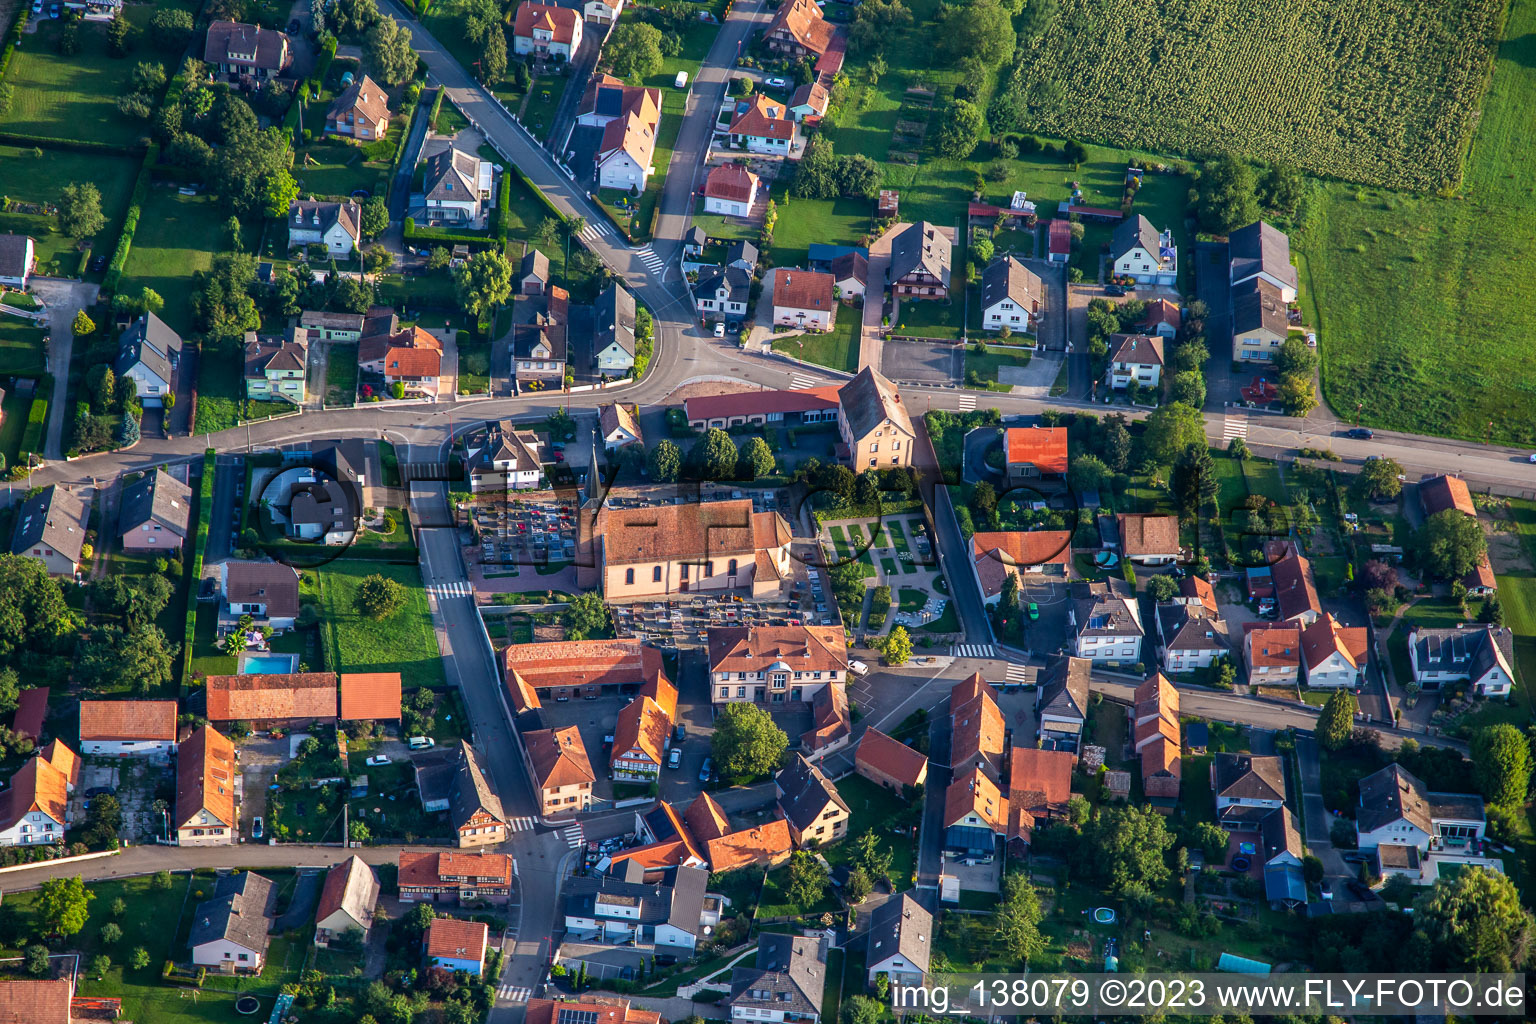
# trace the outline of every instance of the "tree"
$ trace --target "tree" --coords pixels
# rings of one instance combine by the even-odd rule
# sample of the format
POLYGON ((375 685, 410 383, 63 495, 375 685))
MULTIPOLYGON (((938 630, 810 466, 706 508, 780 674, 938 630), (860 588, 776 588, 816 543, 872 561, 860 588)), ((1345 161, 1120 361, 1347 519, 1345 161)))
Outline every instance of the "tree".
POLYGON ((50 650, 67 635, 74 632, 75 620, 65 603, 59 582, 49 577, 42 563, 32 558, 9 554, 0 554, 0 659, 7 659, 17 650, 50 650))
MULTIPOLYGON (((896 30, 913 24, 912 12, 899 0, 867 0, 855 8, 854 18, 849 28, 849 44, 855 53, 861 54, 880 49, 896 30)), ((882 59, 881 68, 886 63, 882 59)))
POLYGON ((66 234, 78 239, 93 237, 106 225, 106 219, 102 211, 100 191, 92 182, 76 183, 64 186, 56 205, 60 228, 66 234))
POLYGON ((1497 806, 1517 808, 1524 803, 1529 786, 1532 769, 1530 744, 1516 727, 1507 723, 1500 723, 1479 729, 1472 738, 1471 752, 1474 776, 1478 788, 1488 802, 1497 806))
POLYGON ((1507 875, 1491 872, 1479 867, 1469 867, 1448 879, 1441 877, 1430 892, 1416 902, 1414 923, 1425 931, 1439 959, 1451 970, 1508 973, 1522 969, 1528 961, 1532 927, 1532 915, 1521 906, 1517 891, 1507 875))
POLYGON ((403 606, 406 596, 405 588, 396 581, 377 573, 364 578, 358 588, 353 600, 354 608, 361 614, 376 621, 392 616, 403 606))
POLYGON ((1199 370, 1183 370, 1174 375, 1170 385, 1170 396, 1172 400, 1182 402, 1194 408, 1201 408, 1205 402, 1206 387, 1203 375, 1199 370))
POLYGON ((464 38, 471 43, 482 42, 502 25, 502 11, 496 0, 470 0, 461 8, 463 14, 464 38))
POLYGON ((1168 830, 1165 817, 1150 808, 1128 806, 1105 809, 1086 831, 1087 847, 1093 852, 1095 869, 1099 877, 1111 888, 1118 891, 1134 882, 1155 890, 1165 884, 1171 873, 1165 861, 1165 853, 1173 845, 1174 837, 1168 830))
POLYGON ((1300 374, 1310 377, 1315 373, 1319 362, 1316 351, 1301 337, 1292 335, 1288 337, 1282 344, 1274 360, 1276 371, 1282 375, 1300 374))
POLYGON ((108 46, 110 54, 115 57, 121 57, 126 56, 130 48, 129 39, 131 28, 120 8, 107 27, 108 46))
POLYGON ((871 880, 890 882, 889 873, 893 858, 892 852, 873 831, 860 834, 855 844, 855 863, 867 873, 871 880))
POLYGON ((603 48, 603 53, 614 75, 624 79, 643 78, 657 73, 662 69, 664 58, 661 48, 662 33, 656 26, 631 21, 621 23, 612 30, 603 48))
POLYGON ((1179 454, 1192 446, 1205 444, 1204 422, 1199 410, 1180 402, 1174 402, 1155 410, 1147 417, 1141 441, 1143 462, 1150 465, 1163 465, 1173 462, 1179 454))
POLYGON ((1259 211, 1255 193, 1255 182, 1252 167, 1229 153, 1202 166, 1196 178, 1194 189, 1196 196, 1195 206, 1197 216, 1203 229, 1214 233, 1225 234, 1259 219, 1259 211))
POLYGON ((725 706, 718 714, 711 743, 712 755, 723 778, 732 783, 746 782, 767 776, 778 769, 788 745, 788 737, 764 709, 753 704, 734 703, 725 706))
POLYGON ((1402 487, 1399 477, 1403 474, 1403 467, 1391 458, 1377 458, 1365 462, 1354 482, 1353 487, 1357 495, 1371 499, 1382 498, 1395 498, 1401 493, 1402 487))
POLYGON ((754 437, 740 451, 737 470, 739 479, 753 480, 772 475, 775 469, 775 458, 766 441, 761 437, 754 437))
POLYGON ((1186 521, 1192 521, 1198 517, 1199 509, 1215 504, 1219 483, 1212 456, 1203 442, 1188 447, 1178 455, 1173 468, 1172 489, 1182 517, 1186 521))
POLYGON ((44 880, 36 906, 36 911, 44 934, 66 938, 80 932, 87 922, 90 901, 94 898, 94 893, 85 888, 82 877, 77 875, 71 878, 56 878, 44 880))
POLYGON ((47 973, 50 969, 50 953, 46 946, 39 944, 32 944, 27 947, 24 952, 25 967, 28 973, 39 976, 47 973))
POLYGON ((191 15, 188 11, 178 8, 164 8, 156 10, 149 23, 149 30, 155 46, 164 51, 179 53, 184 51, 193 31, 194 23, 191 15))
POLYGON ((359 314, 364 313, 373 305, 374 296, 372 286, 356 277, 348 276, 340 278, 330 302, 331 306, 339 311, 359 314))
POLYGON ((886 664, 892 666, 900 666, 906 664, 910 658, 913 647, 912 641, 908 632, 904 626, 898 625, 893 628, 888 636, 882 653, 886 664))
POLYGON ((8 114, 11 110, 14 102, 14 87, 8 82, 0 82, 0 115, 8 114))
POLYGON ((671 440, 662 440, 651 448, 648 454, 648 468, 651 479, 658 483, 671 483, 676 481, 681 468, 682 456, 679 447, 671 440))
POLYGON ((561 619, 566 628, 568 638, 572 640, 583 640, 596 638, 612 632, 612 623, 610 610, 600 594, 594 591, 587 591, 575 597, 568 603, 561 619))
POLYGON ((381 18, 368 30, 364 40, 363 53, 365 64, 373 70, 380 81, 389 86, 395 86, 407 80, 416 71, 417 57, 411 46, 411 34, 409 30, 398 25, 393 18, 381 18))
MULTIPOLYGON (((963 160, 971 156, 979 142, 985 127, 984 117, 980 109, 968 101, 956 100, 949 104, 941 121, 939 130, 935 138, 936 149, 941 155, 951 159, 963 160)), ((960 8, 946 8, 970 11, 974 7, 960 8)))
POLYGON ((375 238, 383 234, 389 228, 390 218, 387 204, 382 196, 375 195, 371 197, 362 204, 361 211, 361 229, 365 238, 375 238))
POLYGON ((1505 616, 1501 601, 1495 596, 1490 596, 1484 600, 1478 616, 1478 622, 1495 625, 1504 625, 1505 616))
POLYGON ((1316 740, 1327 750, 1336 751, 1345 747, 1350 741, 1354 726, 1354 717, 1357 707, 1354 695, 1345 688, 1334 692, 1328 699, 1319 715, 1315 729, 1316 740))
POLYGON ((988 68, 995 68, 1013 56, 1016 40, 1010 15, 996 0, 974 0, 970 4, 941 7, 938 19, 938 51, 949 63, 954 64, 968 58, 975 58, 988 68))
POLYGON ((16 708, 19 701, 19 676, 15 669, 10 667, 0 668, 0 713, 10 712, 16 708))
POLYGON ((85 386, 91 397, 91 406, 94 412, 105 413, 115 408, 115 376, 110 365, 102 363, 94 366, 86 373, 85 386))
POLYGON ((147 949, 142 946, 134 947, 129 959, 129 966, 136 970, 141 970, 148 967, 151 958, 147 949))
POLYGON ((1010 956, 1027 964, 1033 958, 1037 957, 1044 951, 1046 943, 1038 928, 1042 915, 1037 893, 1024 872, 1010 872, 1003 880, 1002 900, 995 919, 997 933, 1010 956))
POLYGON ((111 968, 112 961, 110 957, 104 953, 93 956, 90 962, 89 973, 98 979, 102 979, 111 968))
POLYGON ((1486 538, 1474 517, 1453 508, 1443 510, 1429 517, 1417 536, 1422 564, 1438 577, 1456 580, 1472 571, 1486 555, 1487 545, 1486 538))
POLYGON ((1178 581, 1171 575, 1153 575, 1148 578, 1145 590, 1155 602, 1162 603, 1172 600, 1179 590, 1178 581))
POLYGON ((1069 467, 1068 481, 1073 491, 1079 494, 1099 490, 1112 475, 1108 466, 1098 458, 1092 455, 1084 454, 1073 459, 1069 467))
POLYGON ((131 81, 134 88, 139 92, 150 93, 157 92, 165 83, 168 78, 163 64, 147 61, 138 63, 131 75, 131 81))
MULTIPOLYGON (((267 217, 274 219, 285 218, 299 195, 299 186, 288 170, 278 170, 266 177, 263 187, 263 211, 267 217)), ((367 205, 364 209, 365 223, 367 205)))
POLYGON ((881 166, 863 153, 837 157, 836 174, 839 192, 843 196, 853 198, 874 198, 878 193, 882 178, 881 166))
POLYGON ((1211 822, 1197 822, 1191 830, 1191 842, 1200 848, 1208 862, 1223 862, 1230 836, 1225 830, 1211 822))
POLYGON ((96 329, 96 324, 82 308, 77 313, 72 324, 72 333, 75 338, 85 337, 93 333, 96 329))
POLYGON ((819 902, 825 892, 826 874, 816 860, 807 851, 799 850, 792 855, 789 867, 787 892, 791 899, 803 909, 807 910, 819 902))
POLYGON ((431 271, 439 270, 448 266, 451 261, 451 252, 446 246, 435 246, 428 252, 427 269, 431 271))
POLYGON ((868 874, 863 867, 855 867, 849 873, 843 889, 843 894, 847 902, 851 905, 858 905, 867 897, 874 887, 868 874))
POLYGON ((1302 864, 1304 880, 1309 884, 1317 885, 1324 879, 1325 869, 1321 860, 1312 854, 1306 854, 1303 858, 1302 864))
POLYGON ((76 678, 97 687, 127 683, 137 694, 146 695, 169 682, 173 662, 178 646, 168 642, 163 632, 155 624, 143 623, 126 632, 114 626, 95 627, 87 632, 77 648, 75 667, 76 678))
POLYGON ((100 936, 101 940, 104 944, 111 945, 116 943, 121 940, 123 932, 121 927, 114 922, 110 922, 100 928, 100 936))
POLYGON ((1103 457, 1107 467, 1116 473, 1126 472, 1132 449, 1132 439, 1125 425, 1124 417, 1117 413, 1106 418, 1103 436, 1103 457))
POLYGON ((393 262, 394 256, 382 245, 375 245, 366 250, 364 258, 364 264, 366 272, 372 274, 378 274, 387 271, 393 262))
POLYGON ((806 198, 831 198, 838 194, 839 186, 837 160, 833 144, 826 135, 817 135, 805 152, 795 172, 794 183, 794 194, 806 198))
POLYGON ((476 253, 454 273, 460 306, 472 316, 478 317, 505 301, 511 293, 513 269, 505 257, 497 250, 484 250, 476 253))
POLYGON ((710 428, 689 455, 700 480, 720 481, 733 479, 739 459, 737 447, 730 435, 720 428, 710 428))
POLYGON ((493 30, 487 33, 481 53, 480 65, 478 71, 482 82, 489 84, 499 83, 505 78, 508 66, 508 54, 505 34, 498 24, 493 30))
POLYGON ((841 1024, 877 1024, 883 1015, 884 1008, 880 1002, 865 995, 852 995, 843 1001, 841 1009, 841 1024))
POLYGON ((1305 182, 1299 169, 1294 164, 1280 163, 1267 168, 1258 180, 1257 187, 1258 198, 1267 210, 1288 215, 1294 213, 1305 191, 1305 182))
POLYGON ((1298 374, 1283 375, 1276 393, 1286 414, 1295 417, 1302 417, 1308 414, 1317 404, 1313 382, 1310 376, 1298 374))

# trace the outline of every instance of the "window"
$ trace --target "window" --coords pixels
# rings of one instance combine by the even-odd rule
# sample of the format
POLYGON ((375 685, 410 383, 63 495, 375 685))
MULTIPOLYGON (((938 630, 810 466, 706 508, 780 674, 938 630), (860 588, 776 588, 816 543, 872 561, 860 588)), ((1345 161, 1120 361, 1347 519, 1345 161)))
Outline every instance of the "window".
POLYGON ((635 572, 633 568, 625 569, 625 585, 633 585, 635 581, 635 572))
POLYGON ((713 576, 713 561, 707 561, 704 566, 704 578, 710 578, 713 576))
POLYGON ((738 564, 738 560, 734 558, 729 560, 728 567, 728 576, 734 576, 737 574, 738 564))
POLYGON ((899 451, 901 447, 901 441, 896 439, 893 443, 893 451, 899 451))
POLYGON ((690 565, 685 562, 680 565, 680 577, 681 581, 685 582, 689 581, 690 565))
POLYGON ((739 698, 744 698, 746 695, 746 688, 738 685, 736 695, 739 698))
POLYGON ((662 576, 662 569, 660 565, 653 567, 653 582, 661 582, 662 576))
POLYGON ((720 689, 719 696, 722 698, 729 698, 729 686, 722 686, 718 689, 720 689))

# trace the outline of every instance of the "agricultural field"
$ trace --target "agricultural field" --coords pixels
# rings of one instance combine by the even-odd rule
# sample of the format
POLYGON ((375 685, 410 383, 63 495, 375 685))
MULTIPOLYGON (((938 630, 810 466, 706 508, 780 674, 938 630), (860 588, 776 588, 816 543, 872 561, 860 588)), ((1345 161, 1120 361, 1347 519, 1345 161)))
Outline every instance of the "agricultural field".
POLYGON ((1058 13, 1027 52, 1014 87, 1022 91, 1032 129, 1050 135, 1185 154, 1232 151, 1257 159, 1289 161, 1322 175, 1377 185, 1432 190, 1458 181, 1467 139, 1474 127, 1505 0, 1466 0, 1451 4, 1427 4, 1414 0, 1310 0, 1286 5, 1264 0, 1167 0, 1155 5, 1122 0, 1061 0, 1058 13))

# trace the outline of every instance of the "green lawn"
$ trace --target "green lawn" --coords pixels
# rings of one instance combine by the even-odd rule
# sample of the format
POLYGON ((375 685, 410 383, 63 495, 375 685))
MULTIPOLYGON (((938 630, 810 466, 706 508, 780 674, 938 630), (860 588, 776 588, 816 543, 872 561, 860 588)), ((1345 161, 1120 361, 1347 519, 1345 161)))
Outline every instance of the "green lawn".
POLYGON ((709 238, 722 239, 741 239, 756 242, 760 233, 760 225, 738 217, 731 217, 704 212, 704 200, 701 196, 696 205, 692 219, 694 225, 703 228, 709 238))
POLYGON ((0 455, 4 458, 7 469, 16 463, 17 457, 27 425, 32 400, 30 396, 23 396, 17 388, 10 388, 0 403, 0 455))
MULTIPOLYGON (((211 195, 183 196, 173 186, 154 185, 144 203, 119 290, 124 294, 133 294, 143 287, 153 288, 166 302, 160 318, 185 337, 194 327, 189 298, 194 287, 192 275, 211 266, 213 254, 228 247, 225 225, 231 213, 226 203, 211 195)), ((222 368, 237 379, 243 371, 237 361, 222 368)), ((202 386, 199 382, 200 406, 202 401, 202 386)))
POLYGON ((241 404, 244 397, 244 388, 241 358, 237 344, 228 343, 221 347, 211 343, 205 343, 198 353, 197 400, 193 430, 200 433, 217 432, 235 427, 240 419, 241 404))
POLYGON ((326 670, 345 672, 399 671, 414 685, 442 686, 446 681, 418 567, 350 559, 337 559, 316 570, 321 598, 323 645, 326 652, 326 670), (362 579, 377 572, 400 583, 406 590, 406 604, 392 616, 378 623, 356 612, 352 602, 362 579))
POLYGON ((838 245, 863 245, 867 234, 872 226, 872 204, 863 199, 841 198, 834 200, 812 200, 787 197, 782 186, 773 189, 773 197, 778 207, 778 213, 773 242, 774 265, 790 267, 807 265, 809 245, 816 242, 838 245))
POLYGON ((541 76, 536 79, 529 91, 529 97, 523 110, 522 123, 538 138, 543 139, 552 125, 553 118, 562 100, 570 81, 569 75, 556 74, 541 76))
POLYGON ((0 314, 0 376, 37 376, 43 374, 45 367, 44 331, 29 320, 7 314, 0 314))
POLYGON ((955 294, 948 300, 901 299, 894 333, 901 335, 940 339, 959 339, 964 331, 964 294, 955 294))
POLYGON ((350 406, 354 404, 358 384, 357 343, 333 343, 328 346, 327 356, 325 404, 329 406, 350 406))
POLYGON ((862 311, 858 308, 840 307, 831 331, 817 334, 806 334, 776 339, 772 343, 772 349, 805 361, 854 374, 858 369, 862 333, 861 320, 862 311))
MULTIPOLYGON (((348 197, 357 189, 381 195, 387 190, 390 164, 365 160, 364 147, 334 138, 319 138, 295 154, 292 173, 305 195, 348 197)), ((403 119, 397 119, 396 126, 404 124, 403 119)))
POLYGON ((988 390, 1001 391, 1011 391, 1011 385, 998 383, 998 369, 1002 366, 1026 366, 1032 357, 1028 351, 1021 351, 991 347, 984 353, 977 352, 975 346, 969 346, 965 355, 965 380, 970 386, 972 372, 976 374, 976 379, 987 386, 988 390))
MULTIPOLYGON (((105 225, 95 238, 85 240, 110 255, 129 201, 138 162, 132 157, 44 148, 38 157, 32 147, 0 145, 0 194, 20 202, 39 204, 56 202, 63 187, 74 182, 94 182, 101 194, 105 225)), ((49 275, 75 275, 80 267, 75 240, 58 232, 57 218, 39 213, 0 212, 0 233, 29 234, 36 242, 37 273, 49 275)))

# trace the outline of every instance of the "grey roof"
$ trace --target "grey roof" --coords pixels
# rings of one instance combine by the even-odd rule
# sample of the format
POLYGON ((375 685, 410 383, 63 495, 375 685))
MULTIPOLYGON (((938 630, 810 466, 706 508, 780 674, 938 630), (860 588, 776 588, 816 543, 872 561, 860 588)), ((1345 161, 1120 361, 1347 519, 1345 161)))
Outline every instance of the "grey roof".
POLYGON ((952 254, 952 242, 934 223, 920 221, 909 226, 892 240, 889 275, 891 281, 898 281, 916 272, 925 272, 940 280, 945 286, 949 285, 952 254))
POLYGON ((1305 903, 1307 899, 1306 887, 1301 866, 1285 863, 1265 866, 1264 873, 1265 896, 1267 900, 1296 903, 1305 903))
POLYGON ((1418 670, 1457 674, 1476 680, 1497 664, 1501 655, 1504 664, 1512 671, 1514 664, 1514 645, 1513 634, 1510 628, 1479 624, 1444 628, 1418 628, 1410 635, 1418 670))
POLYGON ((1235 799, 1285 799, 1286 787, 1281 759, 1276 756, 1219 752, 1214 755, 1213 767, 1214 771, 1213 781, 1215 796, 1235 799))
POLYGON ((88 508, 82 500, 59 485, 49 485, 43 491, 22 503, 16 512, 11 552, 24 555, 31 546, 44 545, 65 556, 73 562, 79 562, 88 522, 88 508))
POLYGON ((859 252, 847 252, 838 256, 832 261, 830 270, 836 281, 843 281, 851 279, 862 285, 867 284, 868 270, 868 264, 867 257, 859 252))
POLYGON ((1227 636, 1225 624, 1201 605, 1175 604, 1161 604, 1156 609, 1164 647, 1175 650, 1210 650, 1221 651, 1227 649, 1227 636))
POLYGON ((495 472, 491 468, 494 463, 510 463, 512 471, 533 471, 542 467, 541 450, 548 437, 528 430, 519 430, 512 420, 486 421, 483 433, 472 435, 469 446, 479 446, 470 459, 470 472, 495 472))
POLYGON ((182 537, 186 536, 190 517, 191 501, 190 488, 164 471, 157 468, 145 474, 138 480, 124 488, 120 500, 119 535, 124 535, 144 524, 152 521, 182 537))
POLYGON ((255 25, 215 19, 208 26, 205 43, 204 61, 209 63, 239 65, 275 72, 286 66, 288 53, 287 39, 283 33, 255 25))
POLYGON ((296 200, 290 204, 288 223, 291 230, 296 228, 323 234, 339 222, 354 243, 360 239, 361 206, 354 200, 342 202, 307 200, 296 200))
POLYGON ((1260 836, 1263 849, 1263 856, 1265 864, 1283 854, 1289 854, 1300 860, 1305 851, 1293 816, 1288 808, 1284 805, 1270 810, 1260 823, 1260 836))
POLYGON ((141 363, 163 381, 168 384, 172 382, 173 369, 179 357, 183 342, 179 335, 153 313, 146 313, 131 324, 120 337, 118 355, 113 367, 118 376, 124 374, 136 364, 141 363))
POLYGON ((361 314, 320 311, 302 311, 298 326, 309 329, 322 329, 361 332, 366 318, 361 314))
POLYGON ((548 283, 550 276, 550 266, 548 257, 538 249, 534 248, 525 253, 520 264, 518 279, 520 283, 531 277, 542 283, 548 283))
POLYGON ((478 184, 480 160, 478 156, 463 151, 449 144, 443 147, 426 159, 424 182, 425 197, 430 200, 461 201, 477 201, 479 197, 478 184))
POLYGON ((1291 264, 1289 240, 1285 233, 1265 222, 1259 221, 1234 231, 1229 235, 1228 248, 1230 264, 1230 281, 1235 284, 1261 273, 1265 273, 1295 289, 1298 281, 1297 269, 1291 264))
POLYGON ((702 868, 678 866, 670 874, 671 896, 668 908, 667 923, 683 931, 696 934, 699 928, 709 877, 708 871, 702 868))
POLYGON ((634 296, 615 282, 609 285, 598 297, 594 305, 595 321, 593 352, 600 353, 616 342, 623 350, 631 355, 635 353, 636 342, 635 333, 636 307, 634 296))
POLYGON ((754 243, 744 240, 735 240, 728 246, 726 256, 726 264, 732 265, 742 262, 748 264, 751 268, 755 268, 759 260, 759 251, 754 243))
POLYGON ((278 562, 233 561, 224 562, 224 587, 226 603, 249 603, 266 604, 269 618, 295 617, 300 609, 298 575, 292 566, 278 562))
POLYGON ((226 940, 257 953, 265 953, 269 944, 276 899, 276 887, 269 879, 251 872, 241 872, 237 874, 221 876, 216 884, 213 897, 200 903, 196 908, 188 945, 193 949, 208 942, 226 940))
POLYGON ((691 934, 698 935, 708 881, 708 872, 702 869, 678 866, 669 870, 659 883, 645 883, 634 878, 644 874, 644 868, 632 860, 627 863, 636 872, 627 879, 611 875, 590 875, 573 877, 565 884, 565 913, 569 916, 594 917, 598 897, 639 907, 637 924, 653 926, 665 923, 691 934))
MULTIPOLYGON (((364 504, 362 489, 370 480, 369 468, 376 468, 377 459, 370 457, 376 450, 371 443, 359 438, 349 438, 328 443, 314 449, 311 456, 311 465, 322 470, 341 484, 342 491, 349 499, 355 513, 360 514, 364 504)), ((376 471, 371 477, 378 477, 376 471)))
POLYGON ((0 236, 0 277, 20 278, 30 269, 25 265, 26 245, 30 237, 9 232, 0 236))
POLYGON ((918 969, 926 973, 929 967, 933 932, 933 915, 908 892, 888 900, 873 911, 869 922, 867 964, 875 965, 898 953, 918 969))
POLYGON ((755 967, 733 969, 729 1006, 758 1008, 819 1016, 826 979, 825 948, 823 938, 764 932, 759 939, 755 967))
POLYGON ((1040 674, 1040 684, 1042 691, 1039 709, 1040 714, 1050 713, 1058 717, 1086 719, 1092 660, 1070 656, 1062 656, 1040 674))
POLYGON ((1357 829, 1364 834, 1384 826, 1399 821, 1406 821, 1429 835, 1434 835, 1430 806, 1423 783, 1415 776, 1399 765, 1392 764, 1360 780, 1358 784, 1360 802, 1356 816, 1357 829))
POLYGON ((1430 806, 1432 820, 1460 820, 1485 821, 1485 806, 1482 797, 1472 794, 1459 794, 1435 792, 1428 792, 1427 796, 1430 806))
POLYGON ((777 775, 775 784, 784 794, 779 799, 779 805, 785 816, 797 830, 803 831, 815 822, 829 805, 835 804, 845 812, 850 810, 832 783, 820 770, 798 753, 788 766, 777 775))
POLYGON ((694 225, 685 233, 684 240, 684 244, 701 248, 707 245, 708 239, 707 234, 701 226, 694 225))
POLYGON ((1110 357, 1111 362, 1161 366, 1164 362, 1162 337, 1139 334, 1112 334, 1109 339, 1111 352, 1110 357))
POLYGON ((454 751, 440 749, 412 758, 412 765, 419 798, 423 805, 449 801, 457 771, 454 751))
POLYGON ((306 484, 294 488, 290 496, 289 519, 295 525, 317 525, 329 532, 352 530, 358 511, 351 505, 344 486, 336 481, 322 481, 312 484, 306 484))
POLYGON ((479 811, 483 810, 499 821, 506 821, 501 802, 490 786, 480 766, 477 755, 467 741, 461 740, 459 761, 456 770, 454 787, 449 797, 450 817, 456 827, 462 826, 479 811))
POLYGON ((1123 219, 1116 227, 1112 235, 1110 253, 1112 259, 1118 260, 1121 256, 1133 248, 1138 246, 1155 258, 1159 256, 1160 235, 1146 216, 1138 214, 1130 218, 1123 219))
POLYGON ((729 288, 728 302, 747 303, 750 293, 751 277, 749 273, 741 268, 728 266, 709 266, 700 269, 694 288, 695 295, 703 294, 713 298, 721 287, 729 288))
POLYGON ((867 367, 850 381, 838 389, 838 399, 842 412, 854 439, 861 439, 888 420, 909 435, 914 433, 908 412, 894 384, 872 368, 867 367))
POLYGON ((1233 331, 1237 334, 1248 334, 1260 329, 1265 329, 1283 339, 1288 336, 1289 328, 1288 312, 1279 288, 1267 280, 1254 277, 1234 287, 1232 298, 1233 331))
POLYGON ((371 921, 380 891, 380 884, 374 870, 354 854, 343 862, 332 865, 327 874, 316 909, 317 924, 338 910, 345 911, 349 917, 366 928, 371 921))
POLYGON ((1077 636, 1142 636, 1143 632, 1136 606, 1136 598, 1123 581, 1115 577, 1100 581, 1080 581, 1072 583, 1070 593, 1074 603, 1077 636))
POLYGON ((1039 301, 1045 292, 1040 278, 1013 256, 1009 255, 993 261, 983 272, 981 305, 984 310, 1005 299, 1009 300, 1024 310, 1029 310, 1034 302, 1039 301))

